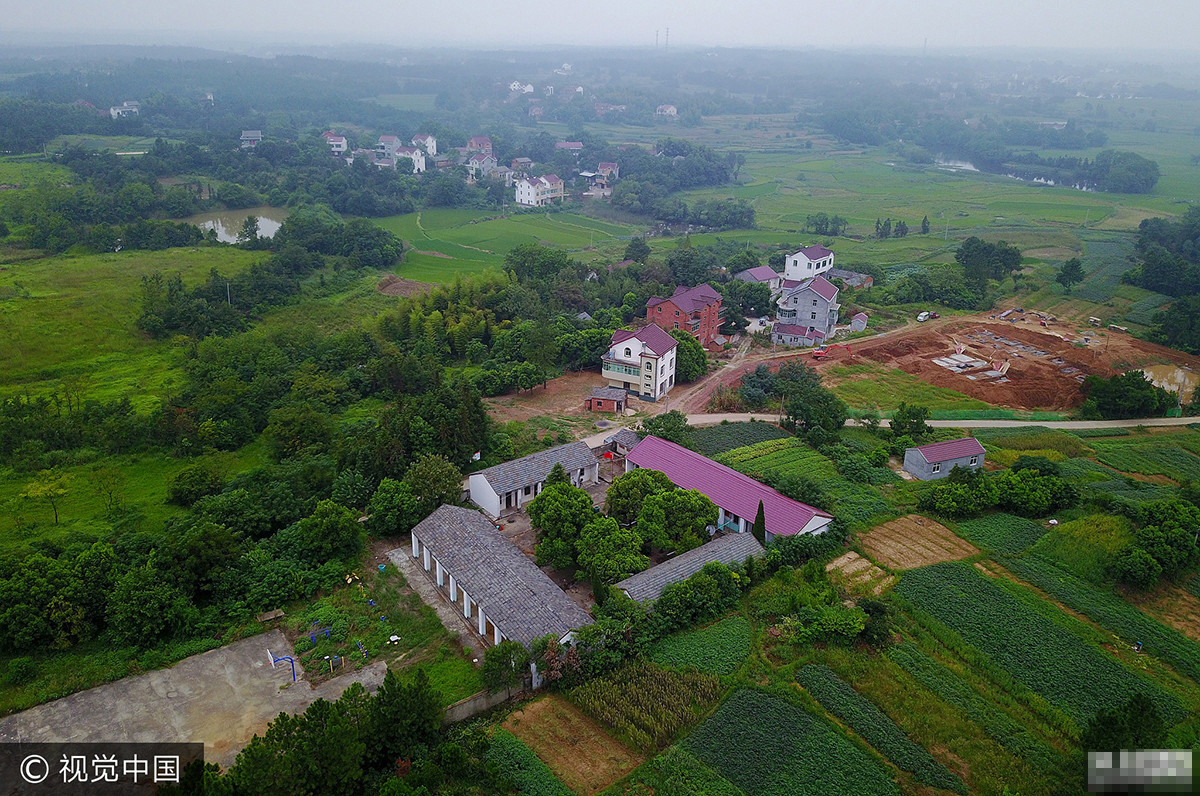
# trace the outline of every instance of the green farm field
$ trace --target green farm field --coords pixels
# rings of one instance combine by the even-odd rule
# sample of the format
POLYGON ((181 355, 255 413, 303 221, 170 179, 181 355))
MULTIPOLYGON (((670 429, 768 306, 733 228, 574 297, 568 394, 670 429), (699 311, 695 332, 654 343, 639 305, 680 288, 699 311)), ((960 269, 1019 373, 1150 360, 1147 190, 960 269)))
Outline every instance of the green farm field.
MULTIPOLYGON (((485 211, 455 210, 442 209, 425 211, 377 220, 378 224, 402 238, 411 248, 398 268, 399 276, 425 282, 446 283, 461 275, 502 267, 505 254, 513 247, 525 244, 544 244, 575 251, 589 250, 605 244, 618 244, 644 230, 638 227, 612 223, 571 213, 521 214, 497 218, 485 211)), ((578 256, 588 259, 586 253, 578 256)))
POLYGON ((161 392, 171 389, 178 377, 171 342, 152 340, 138 331, 135 323, 140 312, 140 278, 156 272, 179 273, 187 285, 199 284, 213 268, 227 274, 238 272, 265 255, 228 248, 197 247, 160 251, 53 257, 7 265, 0 273, 0 315, 6 332, 0 339, 0 397, 18 392, 47 390, 69 377, 86 383, 86 397, 105 400, 128 396, 142 409, 155 404, 161 392))

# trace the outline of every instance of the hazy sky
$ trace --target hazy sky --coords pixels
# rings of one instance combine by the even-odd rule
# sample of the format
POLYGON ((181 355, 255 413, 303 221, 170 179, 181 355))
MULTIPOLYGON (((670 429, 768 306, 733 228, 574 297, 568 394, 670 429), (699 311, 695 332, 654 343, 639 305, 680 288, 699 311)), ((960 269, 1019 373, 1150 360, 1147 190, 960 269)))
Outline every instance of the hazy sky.
POLYGON ((131 31, 171 31, 163 43, 186 43, 180 32, 262 37, 265 41, 343 42, 364 41, 406 46, 462 43, 507 49, 519 45, 550 46, 561 44, 654 44, 656 30, 675 47, 730 45, 845 47, 921 47, 927 38, 930 49, 982 46, 1013 46, 1199 51, 1200 3, 1193 0, 832 0, 461 0, 421 2, 414 0, 117 0, 38 0, 0 0, 0 31, 9 42, 22 31, 69 32, 76 41, 89 30, 99 44, 120 41, 131 31))

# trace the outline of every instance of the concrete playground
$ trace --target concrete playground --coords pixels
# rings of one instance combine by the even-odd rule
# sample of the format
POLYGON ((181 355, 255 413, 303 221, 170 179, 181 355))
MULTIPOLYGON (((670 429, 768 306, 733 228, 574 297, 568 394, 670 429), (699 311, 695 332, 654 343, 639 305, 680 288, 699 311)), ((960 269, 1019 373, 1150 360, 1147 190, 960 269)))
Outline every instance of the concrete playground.
POLYGON ((303 678, 303 670, 297 665, 297 682, 293 684, 290 665, 285 661, 272 668, 267 656, 268 647, 276 656, 292 653, 281 631, 275 630, 182 660, 170 668, 130 677, 76 694, 0 719, 0 742, 204 742, 206 760, 227 768, 254 735, 264 733, 268 724, 281 712, 300 714, 316 699, 336 700, 347 686, 359 681, 372 693, 383 681, 387 666, 379 661, 312 687, 303 678))

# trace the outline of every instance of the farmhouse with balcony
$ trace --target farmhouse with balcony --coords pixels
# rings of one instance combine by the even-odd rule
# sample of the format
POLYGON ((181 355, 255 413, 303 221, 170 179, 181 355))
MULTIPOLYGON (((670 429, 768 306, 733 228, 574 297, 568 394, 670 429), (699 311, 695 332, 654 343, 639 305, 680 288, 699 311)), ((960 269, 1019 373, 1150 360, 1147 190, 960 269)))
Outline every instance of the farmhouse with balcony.
POLYGON ((783 276, 769 266, 759 266, 741 271, 735 274, 734 278, 744 282, 766 284, 769 289, 773 301, 782 290, 783 276))
POLYGON ((398 136, 392 135, 383 135, 379 137, 376 147, 376 151, 379 157, 394 159, 396 158, 398 149, 402 146, 402 141, 398 136))
POLYGON ((437 140, 433 135, 420 133, 412 138, 410 143, 414 146, 419 147, 429 156, 437 156, 437 140))
POLYGON ((243 130, 239 139, 241 148, 253 148, 264 139, 261 130, 243 130))
POLYGON ((834 253, 826 247, 819 245, 815 245, 800 250, 787 256, 784 275, 787 280, 801 280, 816 276, 824 273, 833 267, 834 259, 834 253))
POLYGON ((596 171, 599 174, 611 180, 615 180, 619 179, 619 165, 614 162, 599 162, 596 171))
MULTIPOLYGON (((413 528, 411 536, 411 554, 432 577, 437 586, 474 624, 485 641, 498 644, 507 639, 516 641, 528 647, 538 638, 551 634, 562 643, 572 641, 574 629, 591 623, 591 617, 574 602, 514 544, 500 533, 492 522, 475 510, 444 504, 413 528)), ((531 664, 534 688, 541 684, 536 664, 531 664)))
POLYGON ((674 385, 677 341, 669 334, 656 325, 648 325, 637 331, 616 330, 612 336, 608 353, 602 357, 602 373, 610 387, 620 388, 648 400, 656 401, 665 396, 674 385))
POLYGON ((493 517, 499 517, 504 512, 519 509, 542 491, 545 481, 555 464, 562 464, 572 484, 579 486, 590 483, 596 483, 599 477, 599 461, 584 442, 575 442, 541 451, 522 458, 500 464, 469 475, 468 486, 471 501, 493 517))
POLYGON ((656 107, 655 116, 664 116, 673 118, 678 116, 678 111, 676 106, 668 104, 663 104, 656 107))
POLYGON ((749 532, 720 536, 698 547, 678 555, 615 584, 628 597, 638 602, 656 601, 666 587, 694 575, 709 563, 719 563, 729 566, 742 563, 749 557, 761 557, 766 552, 761 544, 749 532))
POLYGON ((561 200, 565 195, 564 182, 556 175, 550 174, 540 177, 530 177, 517 181, 515 185, 515 202, 519 205, 531 207, 545 206, 556 199, 561 200))
POLYGON ((348 149, 348 142, 346 138, 332 131, 327 131, 321 134, 327 144, 330 148, 331 153, 335 156, 344 156, 348 149))
POLYGON ((838 319, 838 288, 821 275, 798 283, 784 282, 784 288, 777 301, 777 321, 772 330, 772 339, 776 344, 791 345, 817 345, 832 335, 838 319))
POLYGON ((691 334, 705 347, 712 345, 719 335, 719 328, 724 321, 724 311, 721 304, 722 296, 707 283, 695 287, 677 287, 670 298, 651 297, 647 302, 647 320, 666 330, 681 329, 691 334))
POLYGON ((919 480, 934 480, 947 477, 956 465, 974 471, 982 468, 985 460, 985 450, 979 441, 971 437, 905 449, 903 469, 919 480))
POLYGON ((479 179, 488 175, 497 168, 497 160, 491 153, 479 152, 474 152, 467 160, 466 165, 472 179, 479 179))
POLYGON ((640 467, 661 471, 679 488, 696 490, 706 495, 719 508, 717 531, 746 533, 752 530, 760 502, 764 509, 767 542, 781 536, 824 533, 833 520, 832 515, 808 505, 788 498, 760 482, 700 454, 668 441, 648 435, 627 454, 625 467, 626 473, 640 467))

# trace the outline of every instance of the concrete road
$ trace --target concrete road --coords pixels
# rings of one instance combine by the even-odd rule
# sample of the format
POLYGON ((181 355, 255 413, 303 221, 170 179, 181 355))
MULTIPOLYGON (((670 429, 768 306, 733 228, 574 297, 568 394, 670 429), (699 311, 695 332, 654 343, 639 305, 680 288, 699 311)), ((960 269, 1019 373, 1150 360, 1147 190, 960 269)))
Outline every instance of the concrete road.
POLYGON ((272 667, 267 657, 268 647, 276 656, 292 654, 282 631, 275 630, 185 659, 167 669, 153 671, 80 692, 0 719, 0 742, 204 742, 206 760, 228 768, 253 735, 265 733, 268 723, 281 713, 298 714, 319 698, 335 701, 352 682, 361 682, 372 693, 383 681, 387 665, 378 661, 327 681, 314 688, 304 678, 302 667, 296 667, 298 682, 292 683, 290 666, 285 662, 272 667))
MULTIPOLYGON (((1200 417, 1182 417, 1178 418, 1154 418, 1096 421, 1057 421, 980 419, 958 420, 928 420, 928 426, 941 428, 1010 428, 1032 426, 1067 430, 1078 429, 1127 428, 1142 426, 1181 426, 1200 422, 1200 417)), ((688 415, 688 423, 693 426, 706 426, 717 425, 724 421, 733 422, 756 420, 778 423, 779 413, 738 413, 720 414, 698 413, 688 415)), ((886 418, 879 422, 885 427, 890 424, 886 418)), ((849 420, 846 425, 854 425, 857 421, 849 420)))

